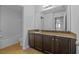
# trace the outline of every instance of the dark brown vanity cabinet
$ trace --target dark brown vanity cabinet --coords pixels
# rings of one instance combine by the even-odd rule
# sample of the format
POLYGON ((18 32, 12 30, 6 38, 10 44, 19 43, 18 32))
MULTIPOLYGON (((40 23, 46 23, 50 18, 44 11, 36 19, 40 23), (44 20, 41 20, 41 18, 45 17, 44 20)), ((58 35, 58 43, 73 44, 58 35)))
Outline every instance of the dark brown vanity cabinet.
POLYGON ((70 53, 72 54, 76 53, 76 39, 70 39, 70 44, 69 42, 70 48, 70 53))
POLYGON ((34 42, 35 37, 34 39, 34 33, 28 33, 29 35, 29 43, 30 47, 34 47, 34 44, 35 40, 34 42))
POLYGON ((76 52, 75 39, 68 38, 62 37, 55 37, 55 49, 54 50, 55 54, 70 54, 73 53, 71 54, 75 53, 76 53, 76 52))
POLYGON ((42 35, 40 34, 35 34, 35 48, 39 50, 42 50, 42 41, 43 43, 42 39, 42 35))
POLYGON ((54 36, 52 36, 51 47, 51 53, 55 53, 55 40, 54 36))
POLYGON ((43 35, 43 51, 47 53, 54 53, 54 45, 55 47, 54 42, 54 37, 52 36, 47 35, 43 35))
POLYGON ((61 37, 55 37, 55 53, 58 54, 64 54, 62 53, 67 54, 70 52, 70 39, 65 38, 61 37))
POLYGON ((43 48, 44 52, 51 53, 52 43, 52 37, 48 35, 43 35, 43 48))
POLYGON ((69 38, 57 36, 50 35, 46 35, 34 33, 30 33, 29 36, 29 43, 30 47, 32 47, 38 50, 42 51, 46 53, 60 54, 72 54, 76 53, 76 44, 75 46, 76 39, 69 38))

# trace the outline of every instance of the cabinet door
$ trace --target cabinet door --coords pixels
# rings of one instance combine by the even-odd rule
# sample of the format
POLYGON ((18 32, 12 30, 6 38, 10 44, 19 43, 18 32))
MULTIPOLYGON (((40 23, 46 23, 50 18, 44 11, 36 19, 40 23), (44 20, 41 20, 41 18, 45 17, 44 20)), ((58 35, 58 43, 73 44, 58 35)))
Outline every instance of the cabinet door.
POLYGON ((33 33, 29 33, 29 43, 30 47, 34 47, 34 34, 33 33))
POLYGON ((52 37, 47 35, 43 35, 43 48, 44 52, 49 53, 51 52, 51 49, 52 45, 51 47, 52 43, 52 37))
POLYGON ((51 48, 51 52, 54 53, 55 53, 55 39, 53 35, 52 38, 51 45, 52 43, 51 48))
POLYGON ((74 54, 76 53, 76 39, 70 39, 70 48, 68 49, 70 49, 69 53, 74 54))
POLYGON ((39 50, 42 50, 42 35, 40 34, 35 34, 35 48, 39 50))
POLYGON ((55 37, 55 53, 58 54, 68 54, 70 50, 69 48, 70 46, 70 40, 66 38, 59 37, 55 37))

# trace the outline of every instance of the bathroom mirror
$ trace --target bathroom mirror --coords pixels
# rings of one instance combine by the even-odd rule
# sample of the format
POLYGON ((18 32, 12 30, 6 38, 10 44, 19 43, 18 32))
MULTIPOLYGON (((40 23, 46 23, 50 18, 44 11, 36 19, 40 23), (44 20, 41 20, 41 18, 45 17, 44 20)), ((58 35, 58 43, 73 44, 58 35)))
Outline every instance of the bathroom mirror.
POLYGON ((67 22, 66 21, 65 16, 61 16, 59 17, 55 17, 55 30, 58 31, 66 31, 67 26, 66 25, 67 22))

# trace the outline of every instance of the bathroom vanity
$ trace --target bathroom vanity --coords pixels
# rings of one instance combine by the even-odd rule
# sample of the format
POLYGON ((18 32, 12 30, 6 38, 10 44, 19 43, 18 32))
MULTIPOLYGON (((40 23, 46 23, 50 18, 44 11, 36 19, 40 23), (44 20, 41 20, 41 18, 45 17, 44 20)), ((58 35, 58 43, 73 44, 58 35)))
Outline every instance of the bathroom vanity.
POLYGON ((29 46, 32 48, 36 49, 45 53, 56 54, 75 54, 76 52, 76 43, 75 45, 76 41, 76 34, 75 34, 71 32, 57 31, 43 30, 29 30, 28 32, 29 42, 29 46))

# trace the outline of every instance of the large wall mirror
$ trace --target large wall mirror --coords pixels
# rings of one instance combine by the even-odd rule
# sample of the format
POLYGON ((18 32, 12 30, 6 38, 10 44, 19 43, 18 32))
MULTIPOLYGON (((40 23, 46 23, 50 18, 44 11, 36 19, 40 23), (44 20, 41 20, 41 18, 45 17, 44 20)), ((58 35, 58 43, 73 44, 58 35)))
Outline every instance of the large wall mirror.
POLYGON ((55 17, 55 30, 58 31, 66 31, 67 29, 66 22, 67 24, 66 19, 65 17, 67 16, 61 16, 59 17, 55 17))
POLYGON ((51 9, 43 10, 42 15, 43 18, 41 22, 41 26, 43 30, 49 30, 62 31, 67 31, 67 14, 65 6, 53 6, 51 9), (55 8, 54 9, 54 7, 55 7, 55 8))

